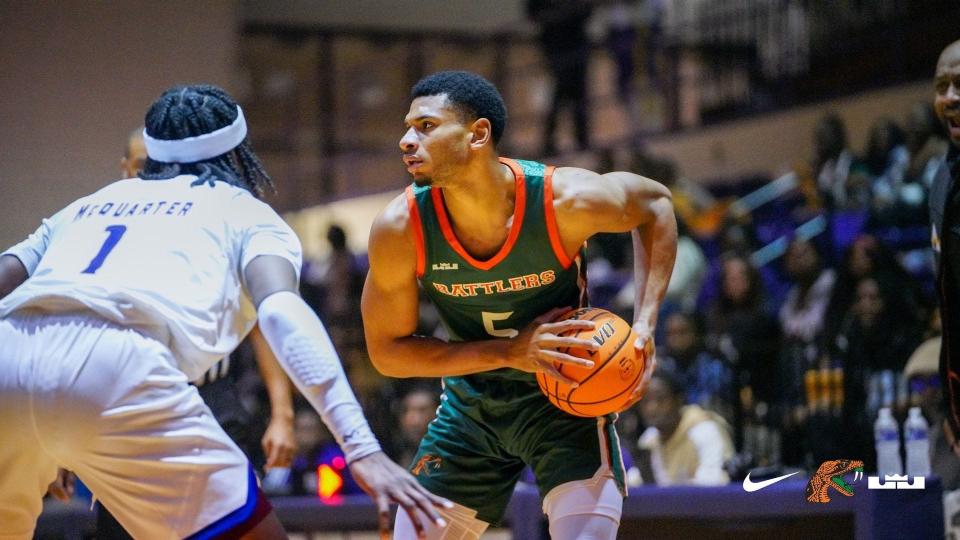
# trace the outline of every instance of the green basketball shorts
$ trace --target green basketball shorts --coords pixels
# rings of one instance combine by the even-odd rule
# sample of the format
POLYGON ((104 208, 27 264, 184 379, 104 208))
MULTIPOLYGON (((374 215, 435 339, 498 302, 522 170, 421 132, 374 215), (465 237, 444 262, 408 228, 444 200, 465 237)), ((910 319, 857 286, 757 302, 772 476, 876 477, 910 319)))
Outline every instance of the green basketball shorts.
POLYGON ((619 441, 614 425, 615 415, 596 418, 575 417, 555 408, 538 390, 510 403, 476 399, 465 402, 444 392, 437 417, 429 426, 410 469, 422 485, 432 492, 477 511, 477 518, 495 526, 499 525, 516 483, 527 465, 532 468, 542 500, 553 488, 568 482, 592 478, 601 470, 608 471, 625 495, 624 471, 619 441))

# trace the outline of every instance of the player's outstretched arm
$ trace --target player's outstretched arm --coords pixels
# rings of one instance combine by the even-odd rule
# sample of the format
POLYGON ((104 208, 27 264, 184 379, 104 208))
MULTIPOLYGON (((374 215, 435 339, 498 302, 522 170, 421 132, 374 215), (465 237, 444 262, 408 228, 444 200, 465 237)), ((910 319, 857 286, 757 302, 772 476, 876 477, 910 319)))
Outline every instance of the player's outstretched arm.
POLYGON ((390 203, 375 221, 371 230, 369 248, 370 269, 365 284, 361 303, 367 346, 373 364, 382 374, 393 377, 439 377, 463 375, 508 367, 530 372, 546 371, 562 380, 566 380, 552 364, 556 361, 580 365, 593 363, 555 350, 562 347, 595 348, 593 341, 559 337, 559 333, 576 328, 593 329, 593 323, 586 321, 567 321, 550 324, 551 316, 539 319, 524 329, 514 339, 495 339, 450 343, 431 337, 415 335, 418 320, 419 302, 416 272, 417 258, 406 201, 401 196, 390 203))
POLYGON ((636 347, 644 351, 648 364, 636 391, 634 403, 645 391, 655 367, 655 353, 652 335, 657 323, 658 312, 671 276, 676 255, 677 229, 670 192, 665 186, 651 179, 627 172, 614 172, 601 175, 584 169, 560 168, 554 174, 555 206, 560 237, 567 254, 575 253, 583 242, 593 235, 602 232, 631 232, 633 238, 635 269, 635 291, 634 330, 638 336, 636 347))
POLYGON ((294 415, 291 385, 290 381, 259 329, 256 325, 249 335, 257 364, 267 392, 270 405, 270 419, 261 441, 262 448, 267 459, 264 468, 289 467, 297 450, 297 446, 294 434, 294 415))
MULTIPOLYGON (((265 255, 254 258, 244 269, 245 282, 258 311, 259 328, 280 364, 303 395, 317 411, 343 449, 355 479, 377 503, 380 516, 381 534, 386 534, 389 529, 389 501, 398 503, 412 516, 418 509, 440 526, 445 525, 433 506, 448 506, 449 502, 428 492, 407 472, 385 456, 370 428, 347 380, 339 358, 321 322, 296 292, 297 278, 292 264, 282 257, 265 255)), ((423 523, 417 525, 422 531, 423 523)))

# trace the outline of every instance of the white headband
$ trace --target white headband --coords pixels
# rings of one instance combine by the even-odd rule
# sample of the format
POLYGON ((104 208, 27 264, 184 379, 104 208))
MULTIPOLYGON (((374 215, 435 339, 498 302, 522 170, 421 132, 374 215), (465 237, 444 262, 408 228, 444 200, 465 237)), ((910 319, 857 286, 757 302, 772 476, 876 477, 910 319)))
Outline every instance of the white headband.
POLYGON ((143 133, 144 141, 147 153, 150 158, 156 161, 168 163, 190 163, 209 159, 228 152, 240 144, 245 138, 247 134, 247 127, 242 110, 237 105, 237 117, 232 124, 208 133, 197 136, 173 140, 164 140, 152 138, 144 127, 143 133))

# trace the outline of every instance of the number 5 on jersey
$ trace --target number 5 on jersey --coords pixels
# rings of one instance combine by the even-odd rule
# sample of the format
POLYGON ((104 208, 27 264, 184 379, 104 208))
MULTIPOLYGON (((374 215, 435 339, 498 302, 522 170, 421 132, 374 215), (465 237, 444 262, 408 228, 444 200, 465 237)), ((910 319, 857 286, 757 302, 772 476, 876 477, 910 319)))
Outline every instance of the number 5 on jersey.
POLYGON ((106 258, 116 245, 127 230, 126 226, 122 225, 112 225, 106 227, 107 237, 96 256, 91 260, 88 266, 82 273, 93 274, 101 267, 106 258))
POLYGON ((506 328, 498 329, 494 327, 494 322, 507 320, 514 312, 491 312, 481 311, 484 328, 488 334, 495 337, 510 338, 516 337, 520 332, 513 328, 506 328))

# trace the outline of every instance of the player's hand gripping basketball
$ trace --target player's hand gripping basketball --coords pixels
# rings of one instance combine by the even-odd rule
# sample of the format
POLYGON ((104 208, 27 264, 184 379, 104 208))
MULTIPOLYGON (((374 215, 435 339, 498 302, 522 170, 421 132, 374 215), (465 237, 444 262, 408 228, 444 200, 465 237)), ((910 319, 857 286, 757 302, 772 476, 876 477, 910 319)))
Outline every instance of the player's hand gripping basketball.
POLYGON ((596 326, 594 322, 581 320, 565 320, 557 322, 550 322, 570 310, 569 306, 554 309, 535 319, 515 337, 510 349, 508 362, 512 368, 531 373, 543 372, 573 387, 579 386, 577 382, 564 375, 554 366, 554 362, 592 368, 595 362, 560 352, 559 349, 574 348, 596 351, 599 347, 594 341, 587 339, 579 339, 572 337, 564 337, 560 335, 572 330, 593 330, 596 326))
POLYGON ((432 494, 419 484, 410 473, 393 462, 381 451, 364 457, 351 463, 350 470, 353 477, 375 502, 378 512, 380 536, 382 540, 389 540, 391 525, 389 506, 391 502, 399 504, 407 513, 417 532, 418 538, 426 539, 424 524, 421 520, 424 514, 439 527, 445 527, 446 523, 436 511, 434 506, 453 507, 452 503, 446 499, 432 494))
POLYGON ((636 322, 633 326, 633 330, 637 337, 634 345, 636 352, 638 358, 644 358, 645 366, 644 372, 633 393, 633 396, 628 403, 622 410, 627 410, 641 400, 645 394, 649 385, 652 375, 655 371, 657 362, 655 352, 655 346, 653 336, 653 330, 646 322, 636 322))

